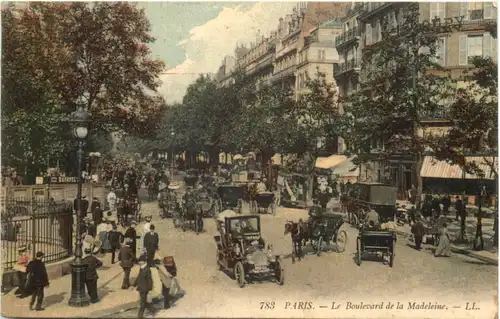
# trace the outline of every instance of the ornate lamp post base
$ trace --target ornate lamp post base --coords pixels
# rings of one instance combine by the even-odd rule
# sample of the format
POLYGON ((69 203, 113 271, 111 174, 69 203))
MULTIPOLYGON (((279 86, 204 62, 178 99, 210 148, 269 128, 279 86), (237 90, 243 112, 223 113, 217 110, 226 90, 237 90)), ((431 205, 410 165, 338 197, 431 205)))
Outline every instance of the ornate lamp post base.
POLYGON ((74 307, 87 307, 90 303, 89 297, 87 296, 85 286, 86 273, 87 265, 79 260, 74 260, 72 264, 72 281, 71 286, 72 284, 71 296, 69 300, 69 306, 74 307))

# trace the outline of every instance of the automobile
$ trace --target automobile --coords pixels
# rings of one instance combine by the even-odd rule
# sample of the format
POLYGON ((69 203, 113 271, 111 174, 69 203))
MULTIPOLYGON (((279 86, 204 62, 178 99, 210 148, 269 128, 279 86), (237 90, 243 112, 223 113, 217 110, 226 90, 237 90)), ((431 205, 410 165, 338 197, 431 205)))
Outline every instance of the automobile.
POLYGON ((267 244, 261 236, 260 221, 260 215, 241 215, 231 210, 227 210, 220 213, 215 220, 220 234, 214 237, 217 246, 216 259, 216 263, 219 270, 224 270, 235 278, 237 283, 240 288, 244 287, 246 283, 252 282, 254 280, 261 280, 265 279, 273 281, 280 285, 284 285, 284 271, 283 264, 279 256, 272 253, 272 245, 267 244))

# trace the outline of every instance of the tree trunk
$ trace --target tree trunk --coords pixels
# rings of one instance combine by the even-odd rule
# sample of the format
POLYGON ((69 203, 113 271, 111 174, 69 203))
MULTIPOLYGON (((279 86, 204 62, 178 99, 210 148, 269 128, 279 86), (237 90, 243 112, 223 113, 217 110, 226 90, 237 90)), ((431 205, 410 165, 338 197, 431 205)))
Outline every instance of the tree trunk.
POLYGON ((415 204, 417 209, 420 210, 421 206, 423 189, 423 181, 421 175, 421 170, 423 163, 422 156, 423 158, 422 153, 418 152, 415 165, 416 165, 416 171, 417 187, 417 191, 415 204))
POLYGON ((484 248, 484 242, 482 230, 482 204, 483 194, 481 189, 479 195, 478 213, 477 220, 476 233, 474 242, 474 246, 476 250, 483 250, 484 248), (479 240, 479 244, 478 246, 478 242, 479 240))
POLYGON ((210 166, 215 166, 219 165, 219 150, 214 148, 211 148, 209 151, 209 160, 210 166))

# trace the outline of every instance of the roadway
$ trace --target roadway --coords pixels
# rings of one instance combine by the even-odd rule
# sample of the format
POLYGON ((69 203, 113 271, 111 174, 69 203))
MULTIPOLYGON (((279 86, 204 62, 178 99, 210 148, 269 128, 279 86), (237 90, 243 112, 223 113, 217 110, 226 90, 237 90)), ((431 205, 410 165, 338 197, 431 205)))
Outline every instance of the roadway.
MULTIPOLYGON (((160 255, 173 255, 178 265, 178 280, 186 294, 175 302, 174 307, 159 312, 156 317, 348 317, 355 315, 365 317, 390 317, 383 311, 346 309, 349 301, 353 306, 355 302, 376 303, 384 302, 384 307, 390 302, 403 305, 403 309, 389 311, 390 316, 410 318, 428 317, 432 318, 463 317, 480 317, 493 315, 493 296, 497 295, 497 266, 491 266, 462 255, 454 254, 448 258, 435 258, 428 246, 425 251, 417 251, 406 245, 405 239, 399 239, 396 245, 395 263, 393 268, 375 258, 364 260, 360 267, 355 264, 357 230, 346 224, 342 226, 348 236, 347 248, 344 253, 330 252, 317 256, 313 254, 307 255, 302 261, 292 264, 290 256, 291 242, 289 235, 284 236, 284 225, 287 220, 307 219, 307 212, 303 210, 279 207, 276 216, 260 215, 263 238, 273 245, 275 254, 282 255, 285 268, 285 284, 280 286, 273 282, 251 283, 240 289, 235 281, 216 266, 216 247, 213 236, 218 234, 214 220, 205 219, 205 232, 198 235, 192 232, 174 229, 170 219, 159 220, 157 203, 145 203, 142 208, 153 215, 153 221, 160 236, 160 255), (436 302, 442 303, 446 309, 425 311, 412 309, 408 312, 409 302, 436 302), (473 302, 481 306, 481 310, 464 310, 468 301, 470 309, 473 302), (330 310, 334 301, 341 306, 335 310, 330 310), (272 309, 260 309, 267 306, 272 309)), ((136 309, 113 315, 113 317, 136 317, 136 309)), ((244 214, 249 209, 244 206, 244 214)))

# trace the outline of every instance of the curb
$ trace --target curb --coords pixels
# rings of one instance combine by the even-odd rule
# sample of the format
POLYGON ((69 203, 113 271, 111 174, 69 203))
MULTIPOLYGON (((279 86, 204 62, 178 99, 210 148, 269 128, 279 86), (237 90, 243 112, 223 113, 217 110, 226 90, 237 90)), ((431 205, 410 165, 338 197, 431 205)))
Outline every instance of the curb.
MULTIPOLYGON (((470 257, 484 262, 488 264, 494 265, 498 265, 498 259, 496 259, 484 256, 478 254, 473 251, 467 249, 461 248, 451 245, 451 251, 459 254, 466 255, 470 257)), ((401 236, 405 238, 409 237, 409 234, 405 232, 396 230, 396 234, 401 236)))
MULTIPOLYGON (((127 303, 107 310, 97 311, 94 313, 89 314, 91 315, 86 316, 86 318, 101 318, 112 317, 118 314, 119 314, 137 309, 139 309, 140 306, 138 301, 133 301, 135 302, 129 302, 127 303)), ((154 297, 152 301, 153 305, 163 300, 162 297, 154 297)))

